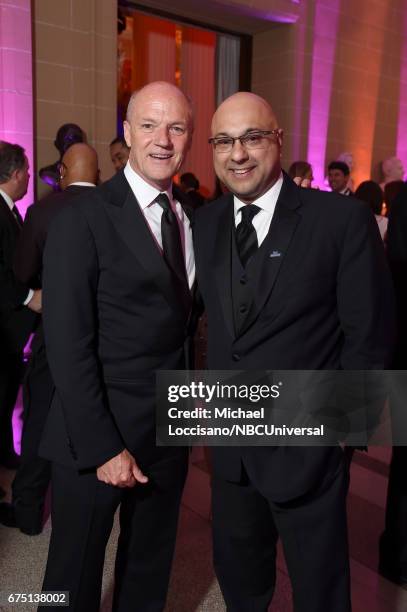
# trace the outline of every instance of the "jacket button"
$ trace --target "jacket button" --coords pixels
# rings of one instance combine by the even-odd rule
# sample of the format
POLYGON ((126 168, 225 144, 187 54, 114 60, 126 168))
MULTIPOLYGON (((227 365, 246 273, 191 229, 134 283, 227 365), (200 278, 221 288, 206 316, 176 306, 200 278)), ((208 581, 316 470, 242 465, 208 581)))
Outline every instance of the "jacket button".
POLYGON ((244 274, 242 277, 241 275, 240 282, 243 286, 244 285, 247 283, 247 278, 244 274))
POLYGON ((235 361, 239 361, 241 357, 240 356, 238 353, 234 353, 232 356, 233 360, 235 361))
POLYGON ((247 311, 247 307, 246 305, 242 305, 239 307, 239 311, 241 314, 245 314, 247 311))

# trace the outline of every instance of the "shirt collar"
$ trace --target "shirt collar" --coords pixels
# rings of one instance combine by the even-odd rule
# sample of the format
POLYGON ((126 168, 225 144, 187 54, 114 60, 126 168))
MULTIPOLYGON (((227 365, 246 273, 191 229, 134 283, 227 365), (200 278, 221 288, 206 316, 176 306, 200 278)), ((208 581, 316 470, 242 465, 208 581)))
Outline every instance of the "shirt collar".
POLYGON ((7 204, 10 210, 12 211, 14 207, 14 202, 10 196, 4 191, 1 188, 0 191, 0 195, 3 197, 7 204))
MULTIPOLYGON (((274 212, 278 197, 280 193, 283 182, 283 176, 282 171, 279 177, 270 189, 264 193, 261 197, 251 203, 254 204, 269 214, 272 215, 274 212)), ((235 218, 241 208, 246 205, 245 202, 241 201, 237 196, 234 196, 234 213, 235 218)))
POLYGON ((159 193, 166 193, 171 203, 173 201, 172 188, 172 183, 169 188, 169 189, 163 192, 154 187, 145 181, 131 166, 129 160, 124 169, 124 174, 140 206, 143 210, 152 204, 155 200, 159 193))
POLYGON ((92 183, 83 181, 77 181, 69 184, 67 187, 76 186, 97 187, 96 186, 96 185, 92 183))

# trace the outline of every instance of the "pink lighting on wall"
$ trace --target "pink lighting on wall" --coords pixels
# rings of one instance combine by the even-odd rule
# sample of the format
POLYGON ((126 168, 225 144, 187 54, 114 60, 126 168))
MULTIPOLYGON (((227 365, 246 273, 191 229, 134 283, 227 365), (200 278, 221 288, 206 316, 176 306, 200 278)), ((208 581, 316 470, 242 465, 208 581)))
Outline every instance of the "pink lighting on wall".
MULTIPOLYGON (((33 128, 32 60, 31 19, 31 0, 0 0, 0 139, 19 144, 25 148, 30 165, 30 172, 32 178, 34 174, 33 128)), ((33 191, 34 181, 31 177, 27 195, 17 204, 23 216, 28 205, 32 203, 34 198, 33 191)))
POLYGON ((403 27, 403 39, 401 56, 400 75, 399 111, 398 122, 397 145, 397 157, 402 160, 406 172, 407 174, 407 6, 404 6, 403 27))
POLYGON ((312 62, 310 108, 310 115, 308 137, 308 150, 307 159, 313 167, 314 185, 324 188, 325 164, 325 158, 329 119, 333 76, 339 13, 340 0, 331 0, 329 8, 321 2, 316 2, 315 11, 313 57, 312 62))

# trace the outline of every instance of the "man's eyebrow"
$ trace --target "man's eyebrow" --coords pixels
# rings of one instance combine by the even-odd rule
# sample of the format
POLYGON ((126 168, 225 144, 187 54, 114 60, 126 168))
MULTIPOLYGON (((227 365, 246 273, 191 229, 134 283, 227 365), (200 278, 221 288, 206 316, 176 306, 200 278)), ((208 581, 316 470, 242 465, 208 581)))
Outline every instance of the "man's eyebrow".
MULTIPOLYGON (((265 131, 258 127, 248 127, 244 132, 239 135, 239 137, 244 136, 252 132, 258 132, 265 131)), ((224 132, 219 132, 214 136, 215 138, 220 137, 233 137, 229 134, 224 132)))

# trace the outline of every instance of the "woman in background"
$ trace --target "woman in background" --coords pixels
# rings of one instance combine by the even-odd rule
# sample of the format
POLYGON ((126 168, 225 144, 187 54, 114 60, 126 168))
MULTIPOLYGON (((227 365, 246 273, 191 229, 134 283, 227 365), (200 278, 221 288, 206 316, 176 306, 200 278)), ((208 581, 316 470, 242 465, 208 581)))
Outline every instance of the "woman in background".
POLYGON ((288 171, 288 175, 293 179, 297 177, 303 179, 309 180, 309 188, 313 180, 313 173, 312 166, 308 162, 304 161, 294 161, 291 165, 288 171))
POLYGON ((367 203, 370 207, 375 216, 383 242, 385 242, 386 238, 388 221, 387 217, 386 217, 381 214, 383 202, 383 192, 380 186, 375 181, 368 180, 361 183, 358 187, 354 195, 357 198, 367 203))

